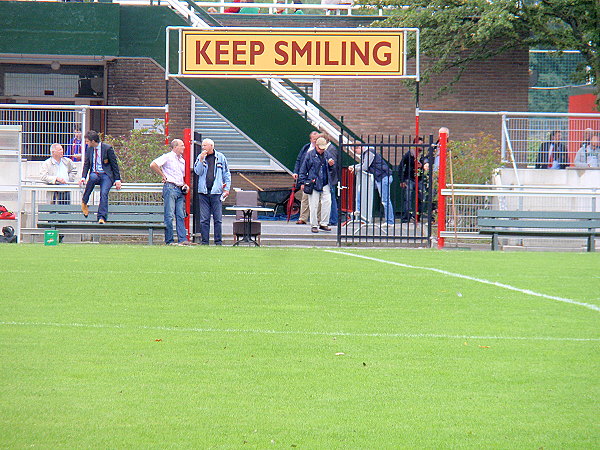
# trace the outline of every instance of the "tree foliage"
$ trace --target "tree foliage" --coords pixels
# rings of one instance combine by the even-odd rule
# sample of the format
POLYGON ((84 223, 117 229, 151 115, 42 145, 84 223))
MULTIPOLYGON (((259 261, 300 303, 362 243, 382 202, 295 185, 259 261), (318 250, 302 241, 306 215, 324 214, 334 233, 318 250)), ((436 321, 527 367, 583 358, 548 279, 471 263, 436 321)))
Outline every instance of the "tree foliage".
POLYGON ((148 133, 148 130, 132 130, 130 134, 126 136, 114 136, 106 135, 104 140, 115 148, 118 157, 121 174, 121 178, 123 182, 146 183, 156 183, 161 181, 157 175, 150 170, 150 163, 157 157, 168 151, 165 141, 165 135, 157 133, 148 133))
MULTIPOLYGON (((421 29, 420 48, 422 54, 430 57, 433 63, 423 70, 424 79, 431 73, 440 72, 454 68, 458 70, 457 80, 472 63, 490 58, 519 47, 580 51, 584 61, 577 70, 577 81, 590 80, 597 88, 600 77, 600 0, 594 0, 425 0, 379 0, 376 5, 393 7, 390 18, 373 25, 381 27, 417 27, 421 29)), ((360 0, 364 3, 374 4, 371 0, 360 0)), ((413 44, 411 51, 414 57, 415 48, 413 44)))

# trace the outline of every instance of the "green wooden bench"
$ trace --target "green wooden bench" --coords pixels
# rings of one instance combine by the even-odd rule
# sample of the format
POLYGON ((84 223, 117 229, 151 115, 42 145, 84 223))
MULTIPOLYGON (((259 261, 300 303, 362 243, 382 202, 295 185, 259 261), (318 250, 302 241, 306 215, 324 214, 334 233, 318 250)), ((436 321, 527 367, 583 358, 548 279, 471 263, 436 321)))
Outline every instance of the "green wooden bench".
POLYGON ((538 211, 513 211, 491 210, 478 210, 477 214, 478 220, 479 234, 492 235, 491 250, 498 250, 498 236, 558 237, 563 238, 579 237, 587 239, 587 251, 594 251, 597 231, 600 227, 600 212, 538 211))
POLYGON ((87 218, 82 213, 79 205, 59 205, 45 204, 38 206, 37 227, 55 229, 59 231, 68 229, 71 233, 92 234, 148 234, 148 244, 153 245, 154 230, 165 230, 163 205, 110 205, 107 224, 98 224, 96 218, 97 206, 89 205, 89 214, 87 218))

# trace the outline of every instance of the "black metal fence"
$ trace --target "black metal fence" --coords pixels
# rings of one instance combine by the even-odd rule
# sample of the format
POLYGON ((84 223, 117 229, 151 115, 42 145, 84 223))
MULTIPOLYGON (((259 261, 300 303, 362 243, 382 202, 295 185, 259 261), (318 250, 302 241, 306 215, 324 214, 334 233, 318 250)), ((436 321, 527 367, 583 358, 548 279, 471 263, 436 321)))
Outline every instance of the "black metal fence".
POLYGON ((435 208, 433 182, 434 166, 433 135, 426 138, 413 138, 409 136, 367 136, 351 143, 344 136, 340 136, 338 154, 340 187, 337 193, 338 219, 338 245, 346 245, 372 243, 376 245, 391 245, 403 243, 429 246, 431 241, 433 218, 435 208))

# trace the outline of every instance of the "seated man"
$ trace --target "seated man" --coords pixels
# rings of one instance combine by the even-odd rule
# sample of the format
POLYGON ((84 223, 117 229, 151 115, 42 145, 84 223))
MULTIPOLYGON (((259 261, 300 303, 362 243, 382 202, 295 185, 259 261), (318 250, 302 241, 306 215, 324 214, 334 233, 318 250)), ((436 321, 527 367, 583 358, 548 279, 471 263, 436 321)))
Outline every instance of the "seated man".
POLYGON ((600 167, 600 139, 598 135, 592 135, 590 139, 589 143, 584 143, 581 148, 577 151, 574 162, 574 166, 577 168, 596 168, 600 167))
POLYGON ((561 141, 562 137, 562 133, 558 130, 554 130, 549 135, 549 140, 541 144, 537 156, 535 168, 538 169, 565 169, 567 165, 567 152, 561 141))
POLYGON ((106 222, 108 213, 108 198, 110 190, 114 183, 117 190, 121 190, 120 172, 116 155, 112 146, 106 143, 102 143, 99 135, 96 131, 91 130, 86 133, 85 138, 86 147, 83 170, 81 178, 79 182, 80 186, 85 185, 85 189, 83 194, 81 208, 85 217, 88 216, 89 210, 87 204, 96 184, 100 185, 100 200, 97 213, 98 223, 103 224, 106 222))
MULTIPOLYGON (((44 161, 41 166, 40 171, 41 181, 47 184, 65 184, 69 182, 74 182, 77 172, 75 165, 72 160, 63 156, 64 152, 62 145, 57 143, 50 145, 51 157, 44 161)), ((52 192, 51 204, 70 204, 70 192, 60 191, 58 192, 52 192)))

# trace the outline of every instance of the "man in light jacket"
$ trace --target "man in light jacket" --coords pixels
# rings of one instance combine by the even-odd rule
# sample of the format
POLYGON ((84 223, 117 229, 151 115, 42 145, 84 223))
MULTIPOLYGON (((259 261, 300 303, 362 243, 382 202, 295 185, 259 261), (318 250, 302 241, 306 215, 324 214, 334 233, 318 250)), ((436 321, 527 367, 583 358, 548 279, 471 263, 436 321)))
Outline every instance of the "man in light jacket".
MULTIPOLYGON (((40 171, 41 181, 47 184, 60 185, 74 182, 77 174, 77 169, 71 159, 64 157, 64 151, 61 144, 55 143, 50 146, 51 157, 44 161, 41 166, 40 171)), ((52 192, 51 204, 70 204, 70 192, 66 191, 52 192)))
POLYGON ((202 151, 196 160, 194 166, 194 171, 198 176, 197 187, 199 195, 199 202, 201 237, 201 245, 209 245, 210 222, 211 214, 213 218, 214 234, 214 239, 215 245, 222 245, 222 202, 229 194, 231 183, 231 176, 226 157, 221 153, 214 150, 214 142, 210 139, 204 139, 202 142, 202 151))

